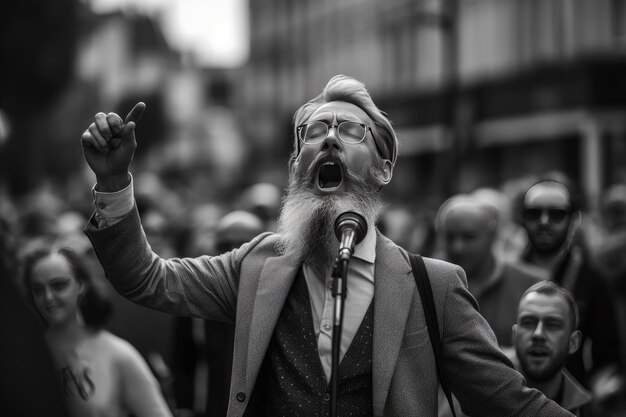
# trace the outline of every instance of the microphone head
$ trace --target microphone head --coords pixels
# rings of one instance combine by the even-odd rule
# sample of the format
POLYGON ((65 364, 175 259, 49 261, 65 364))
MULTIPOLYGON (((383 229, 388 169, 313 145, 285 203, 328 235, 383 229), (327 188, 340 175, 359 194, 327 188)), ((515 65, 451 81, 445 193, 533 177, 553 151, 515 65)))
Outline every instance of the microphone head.
POLYGON ((336 218, 334 226, 335 233, 339 241, 341 241, 344 230, 349 229, 354 230, 355 234, 355 245, 361 242, 367 233, 367 222, 363 216, 355 212, 344 212, 336 218))

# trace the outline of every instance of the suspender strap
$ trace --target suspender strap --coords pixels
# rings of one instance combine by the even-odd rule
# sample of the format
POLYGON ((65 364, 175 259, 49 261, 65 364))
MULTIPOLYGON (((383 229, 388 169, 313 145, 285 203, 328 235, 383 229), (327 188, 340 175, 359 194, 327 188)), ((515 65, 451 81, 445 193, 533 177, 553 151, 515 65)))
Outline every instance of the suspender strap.
POLYGON ((437 372, 440 384, 447 398, 453 416, 456 416, 447 377, 445 366, 443 359, 443 349, 439 330, 438 323, 430 281, 421 255, 413 254, 409 254, 410 261, 412 266, 413 275, 417 285, 422 302, 426 320, 429 335, 436 362, 437 372))

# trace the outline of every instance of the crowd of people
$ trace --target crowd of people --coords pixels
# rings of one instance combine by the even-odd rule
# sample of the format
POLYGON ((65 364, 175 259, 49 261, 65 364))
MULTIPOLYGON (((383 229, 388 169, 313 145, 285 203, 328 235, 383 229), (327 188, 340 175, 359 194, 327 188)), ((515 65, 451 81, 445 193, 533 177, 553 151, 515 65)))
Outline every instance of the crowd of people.
POLYGON ((136 106, 124 121, 114 113, 99 113, 81 138, 87 162, 97 177, 92 197, 87 191, 79 202, 66 197, 64 191, 43 187, 20 201, 4 194, 0 208, 4 258, 16 260, 1 263, 24 300, 37 320, 64 404, 77 417, 106 408, 106 415, 174 415, 180 417, 262 415, 328 415, 330 369, 331 267, 338 248, 331 223, 345 209, 361 211, 371 227, 351 260, 339 372, 339 415, 452 415, 542 415, 619 416, 626 410, 626 184, 605 189, 596 211, 587 210, 575 185, 560 173, 527 176, 512 196, 509 189, 481 188, 443 200, 436 213, 426 213, 417 207, 384 206, 378 194, 391 179, 397 158, 397 139, 389 120, 376 107, 360 82, 341 75, 330 80, 323 93, 299 108, 294 117, 294 148, 287 191, 268 183, 253 184, 228 201, 189 202, 157 174, 128 173, 135 146, 142 146, 133 133, 145 106, 136 106), (423 314, 412 280, 398 282, 411 271, 403 250, 424 255, 440 320, 446 367, 454 397, 451 405, 437 389, 437 378, 425 339, 423 314), (118 315, 117 325, 106 324, 109 314, 118 315), (306 404, 310 410, 293 412, 306 404))

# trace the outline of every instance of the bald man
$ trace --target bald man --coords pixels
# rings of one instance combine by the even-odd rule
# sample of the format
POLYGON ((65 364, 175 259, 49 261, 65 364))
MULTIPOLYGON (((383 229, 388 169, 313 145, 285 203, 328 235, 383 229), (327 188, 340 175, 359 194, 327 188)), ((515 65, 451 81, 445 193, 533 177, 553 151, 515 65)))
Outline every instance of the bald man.
POLYGON ((444 202, 437 215, 437 233, 442 245, 443 255, 448 261, 459 265, 466 271, 470 291, 479 303, 480 312, 492 328, 501 347, 511 347, 511 329, 517 318, 517 305, 522 295, 527 288, 545 278, 538 269, 502 260, 495 256, 494 245, 497 237, 499 218, 499 212, 495 206, 473 195, 457 195, 444 202))

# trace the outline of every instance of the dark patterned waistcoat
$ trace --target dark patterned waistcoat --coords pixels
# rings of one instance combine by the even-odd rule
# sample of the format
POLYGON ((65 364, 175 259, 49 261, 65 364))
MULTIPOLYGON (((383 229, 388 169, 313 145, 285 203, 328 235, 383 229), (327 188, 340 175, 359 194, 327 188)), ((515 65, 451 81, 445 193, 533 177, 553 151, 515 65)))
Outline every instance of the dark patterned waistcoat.
MULTIPOLYGON (((288 416, 316 417, 329 416, 330 410, 330 387, 326 380, 319 357, 313 324, 309 294, 302 270, 300 270, 286 300, 271 340, 257 384, 264 384, 259 389, 265 416, 279 417, 288 416)), ((373 301, 372 301, 352 342, 339 365, 338 394, 337 412, 339 416, 372 416, 372 346, 373 324, 373 301)))

